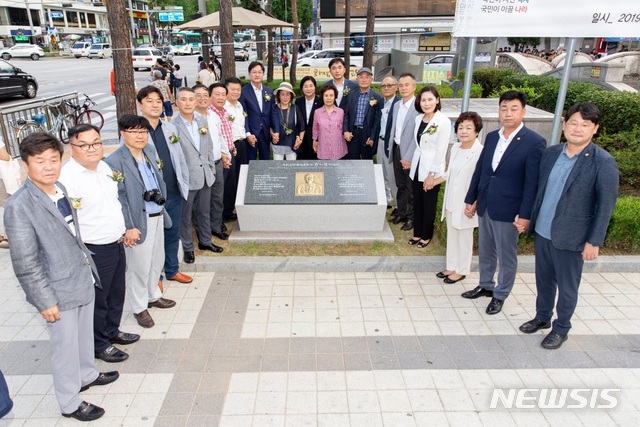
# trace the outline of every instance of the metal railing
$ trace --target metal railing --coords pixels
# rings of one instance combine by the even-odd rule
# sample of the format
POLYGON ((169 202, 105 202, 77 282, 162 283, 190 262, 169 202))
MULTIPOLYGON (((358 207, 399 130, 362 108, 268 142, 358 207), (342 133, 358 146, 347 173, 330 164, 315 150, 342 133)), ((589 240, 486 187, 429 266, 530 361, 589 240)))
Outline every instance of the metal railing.
POLYGON ((71 92, 60 95, 22 102, 6 107, 0 108, 0 130, 7 150, 12 157, 19 157, 18 127, 17 123, 19 119, 30 120, 33 115, 38 114, 44 114, 46 118, 48 128, 55 120, 55 113, 60 112, 66 115, 72 112, 64 102, 72 100, 75 104, 79 103, 78 92, 71 92), (54 105, 56 111, 54 112, 45 105, 54 105))

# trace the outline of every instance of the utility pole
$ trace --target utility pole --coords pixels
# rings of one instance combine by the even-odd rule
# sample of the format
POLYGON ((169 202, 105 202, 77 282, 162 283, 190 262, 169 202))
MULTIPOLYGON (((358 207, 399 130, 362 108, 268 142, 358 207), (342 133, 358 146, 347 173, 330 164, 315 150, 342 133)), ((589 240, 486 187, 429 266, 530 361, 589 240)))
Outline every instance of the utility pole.
POLYGON ((29 7, 29 0, 25 0, 26 10, 29 23, 30 26, 31 36, 29 37, 31 44, 36 44, 35 41, 36 41, 35 36, 35 31, 31 14, 31 11, 29 7))

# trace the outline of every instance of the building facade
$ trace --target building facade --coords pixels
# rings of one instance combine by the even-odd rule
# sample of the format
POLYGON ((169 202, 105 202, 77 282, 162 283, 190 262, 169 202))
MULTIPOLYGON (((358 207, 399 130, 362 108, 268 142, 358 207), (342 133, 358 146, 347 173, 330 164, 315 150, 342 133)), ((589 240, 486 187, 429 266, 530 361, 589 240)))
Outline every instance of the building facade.
MULTIPOLYGON (((397 49, 407 52, 431 54, 442 52, 455 51, 455 43, 451 35, 455 12, 456 0, 386 0, 376 2, 376 17, 374 29, 375 35, 374 44, 376 52, 382 53, 397 49)), ((320 10, 320 28, 323 39, 323 48, 344 47, 344 32, 345 0, 322 0, 320 10)), ((350 0, 351 22, 350 44, 354 47, 360 47, 364 42, 367 8, 367 0, 350 0)))

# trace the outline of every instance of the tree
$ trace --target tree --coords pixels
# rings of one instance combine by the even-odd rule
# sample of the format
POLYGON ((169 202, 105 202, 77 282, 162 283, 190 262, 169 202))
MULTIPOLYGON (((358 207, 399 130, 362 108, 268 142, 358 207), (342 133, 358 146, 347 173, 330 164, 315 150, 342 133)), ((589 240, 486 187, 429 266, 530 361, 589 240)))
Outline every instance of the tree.
POLYGON ((350 62, 350 0, 345 0, 345 14, 344 19, 345 17, 344 34, 344 60, 347 68, 346 75, 347 80, 350 75, 350 66, 349 68, 350 62))
POLYGON ((299 35, 298 23, 298 19, 297 0, 291 0, 291 4, 293 23, 294 27, 293 32, 293 40, 291 56, 290 67, 290 83, 295 86, 296 83, 296 65, 298 53, 299 35))
POLYGON ((113 49, 113 64, 115 72, 116 92, 116 118, 126 114, 136 114, 136 106, 134 76, 132 65, 131 38, 131 30, 129 16, 124 1, 108 1, 106 4, 107 16, 109 24, 113 49))
POLYGON ((368 0, 367 13, 365 32, 365 38, 364 49, 363 66, 368 68, 373 69, 373 58, 374 38, 373 40, 375 22, 376 0, 368 0))
MULTIPOLYGON (((295 5, 298 13, 298 18, 302 31, 305 32, 313 20, 313 9, 312 0, 297 0, 295 5)), ((288 22, 293 22, 293 0, 273 0, 273 15, 278 19, 288 22)))
POLYGON ((537 47, 541 43, 541 39, 538 37, 508 37, 507 40, 508 44, 515 47, 514 51, 524 50, 525 46, 537 47))
POLYGON ((232 0, 220 0, 220 28, 219 33, 222 46, 222 67, 221 74, 227 78, 236 75, 235 60, 233 37, 232 0))

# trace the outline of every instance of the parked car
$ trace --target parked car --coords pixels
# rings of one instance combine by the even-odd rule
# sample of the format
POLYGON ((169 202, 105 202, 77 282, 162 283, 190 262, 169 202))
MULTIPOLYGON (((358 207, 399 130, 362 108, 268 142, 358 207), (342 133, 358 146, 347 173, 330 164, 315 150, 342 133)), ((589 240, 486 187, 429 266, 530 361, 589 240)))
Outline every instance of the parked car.
MULTIPOLYGON (((298 59, 297 66, 322 67, 328 67, 330 60, 337 57, 344 58, 344 49, 340 48, 332 48, 319 51, 309 56, 298 59)), ((362 67, 364 48, 350 48, 350 67, 362 67)))
POLYGON ((92 44, 93 43, 80 41, 75 43, 72 47, 71 51, 75 58, 87 57, 92 44))
POLYGON ((36 96, 38 88, 38 84, 35 78, 31 75, 26 73, 19 68, 15 67, 11 64, 3 60, 0 60, 0 97, 4 97, 16 95, 20 95, 26 98, 33 98, 36 96))
POLYGON ((308 58, 321 51, 319 50, 310 50, 298 55, 298 61, 299 61, 304 58, 308 58))
POLYGON ((8 49, 4 49, 0 51, 0 57, 5 60, 8 60, 12 58, 30 58, 33 60, 39 60, 40 58, 45 56, 43 49, 39 45, 25 44, 17 44, 8 49))
POLYGON ((455 55, 453 54, 444 54, 440 55, 436 55, 424 61, 424 65, 432 65, 430 66, 437 65, 446 68, 448 63, 448 68, 450 71, 455 55))
POLYGON ((163 57, 161 50, 150 48, 143 49, 135 49, 132 53, 132 58, 133 68, 135 72, 142 68, 151 70, 155 66, 157 59, 162 59, 163 57))
POLYGON ((243 47, 238 46, 234 46, 234 52, 235 60, 248 61, 249 57, 249 52, 243 47))
POLYGON ((109 44, 105 43, 97 43, 93 44, 89 50, 88 57, 90 59, 95 58, 99 58, 103 59, 107 57, 112 57, 112 49, 109 44))

